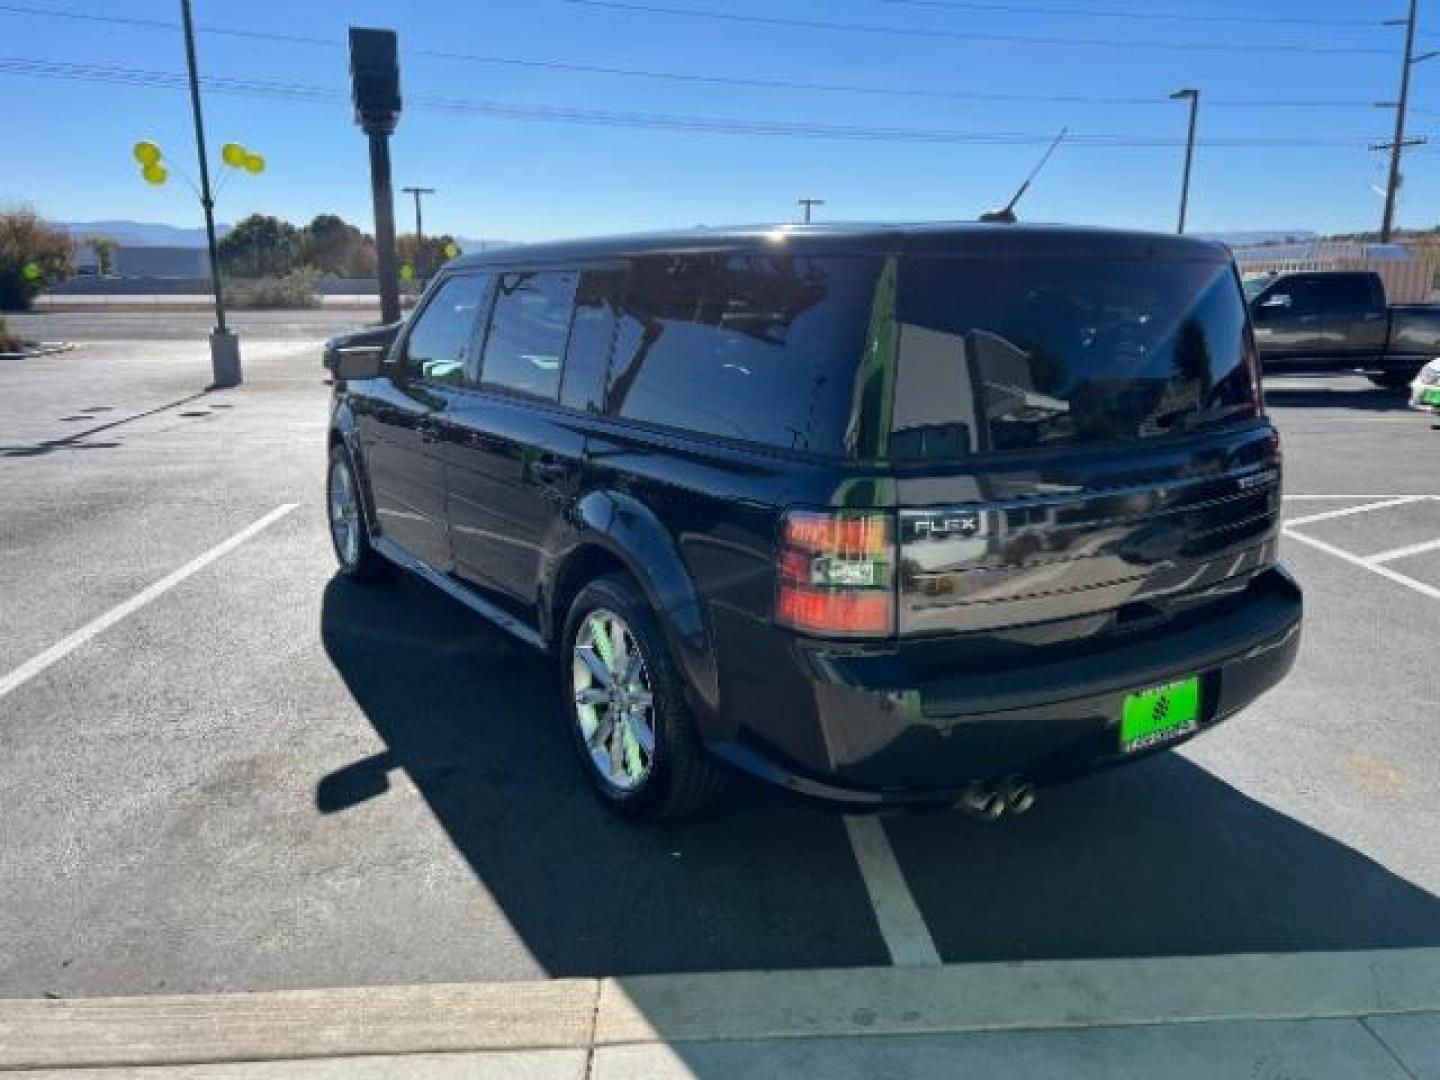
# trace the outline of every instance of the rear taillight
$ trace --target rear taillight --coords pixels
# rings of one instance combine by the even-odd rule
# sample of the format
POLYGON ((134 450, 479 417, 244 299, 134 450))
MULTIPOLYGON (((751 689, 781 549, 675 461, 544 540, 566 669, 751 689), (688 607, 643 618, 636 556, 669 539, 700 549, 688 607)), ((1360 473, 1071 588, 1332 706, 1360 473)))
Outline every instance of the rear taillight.
POLYGON ((835 636, 885 636, 894 632, 894 575, 896 560, 893 518, 880 511, 792 511, 784 515, 781 532, 776 613, 777 621, 807 633, 835 636))

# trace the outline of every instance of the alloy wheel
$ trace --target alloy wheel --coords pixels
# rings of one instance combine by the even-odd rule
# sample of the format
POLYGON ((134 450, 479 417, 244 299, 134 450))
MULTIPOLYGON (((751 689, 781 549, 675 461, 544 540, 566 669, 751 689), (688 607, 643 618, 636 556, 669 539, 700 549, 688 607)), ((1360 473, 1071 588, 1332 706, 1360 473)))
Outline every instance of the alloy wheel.
POLYGON ((635 791, 650 776, 655 756, 655 705, 649 670, 634 633, 620 616, 606 609, 595 609, 583 618, 572 651, 572 680, 576 722, 593 767, 608 784, 621 791, 635 791))
POLYGON ((332 535, 336 550, 346 567, 353 567, 358 563, 360 555, 361 526, 355 480, 348 463, 337 460, 330 472, 329 493, 329 516, 332 535))

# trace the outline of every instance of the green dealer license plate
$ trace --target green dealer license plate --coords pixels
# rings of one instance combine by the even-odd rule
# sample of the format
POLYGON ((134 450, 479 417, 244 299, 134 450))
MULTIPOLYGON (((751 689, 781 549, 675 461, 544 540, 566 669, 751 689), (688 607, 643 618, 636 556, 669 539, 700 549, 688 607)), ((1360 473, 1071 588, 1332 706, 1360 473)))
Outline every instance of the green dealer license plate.
POLYGON ((1440 386, 1422 388, 1419 399, 1421 404, 1429 405, 1440 406, 1440 386))
POLYGON ((1194 730, 1198 724, 1200 711, 1200 679, 1196 676, 1128 695, 1123 702, 1121 720, 1120 747, 1123 752, 1135 752, 1177 738, 1194 730))

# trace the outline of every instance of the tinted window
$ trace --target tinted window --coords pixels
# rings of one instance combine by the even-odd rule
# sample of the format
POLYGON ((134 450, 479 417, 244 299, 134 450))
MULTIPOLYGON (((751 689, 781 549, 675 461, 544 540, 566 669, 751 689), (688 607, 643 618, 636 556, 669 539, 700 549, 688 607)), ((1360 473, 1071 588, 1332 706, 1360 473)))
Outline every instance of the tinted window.
POLYGON ((562 378, 561 403, 572 408, 598 412, 603 406, 606 379, 616 326, 618 311, 626 276, 623 267, 590 269, 581 273, 575 300, 575 309, 562 378))
POLYGON ((488 279, 487 275, 456 275, 444 281, 420 313, 405 346, 406 364, 417 376, 434 381, 459 383, 473 344, 479 307, 485 295, 488 279))
POLYGON ((789 449, 841 454, 857 365, 864 347, 879 259, 798 257, 762 254, 638 258, 633 264, 618 326, 607 413, 696 432, 737 438, 789 449))
POLYGON ((500 274, 481 367, 481 385, 549 399, 557 398, 578 273, 573 271, 538 272, 522 271, 500 274))
POLYGON ((937 258, 902 261, 898 305, 899 347, 890 450, 895 457, 929 459, 1061 443, 1089 443, 1155 437, 1255 413, 1256 404, 1242 294, 1229 264, 1050 258, 987 259, 937 258))
POLYGON ((1369 279, 1363 276, 1349 275, 1335 275, 1308 278, 1308 308, 1320 314, 1361 314, 1371 309, 1375 304, 1369 279))

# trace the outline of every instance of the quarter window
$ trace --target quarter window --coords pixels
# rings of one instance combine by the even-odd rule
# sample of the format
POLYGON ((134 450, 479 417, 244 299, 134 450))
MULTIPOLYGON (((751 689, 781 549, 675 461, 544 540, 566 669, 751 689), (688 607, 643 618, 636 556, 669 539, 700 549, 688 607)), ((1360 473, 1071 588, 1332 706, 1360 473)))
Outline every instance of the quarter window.
POLYGON ((484 297, 488 280, 486 275, 465 274, 451 277, 440 285, 419 316, 407 339, 406 348, 406 363, 412 374, 426 381, 460 384, 473 344, 479 308, 484 297))
POLYGON ((735 438, 787 449, 842 455, 857 365, 864 350, 879 259, 865 258, 812 258, 764 253, 642 257, 634 260, 618 329, 606 411, 612 415, 694 432, 735 438))
POLYGON ((481 385, 552 400, 557 398, 579 273, 575 271, 517 271, 499 275, 496 299, 482 361, 481 385))

